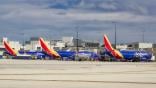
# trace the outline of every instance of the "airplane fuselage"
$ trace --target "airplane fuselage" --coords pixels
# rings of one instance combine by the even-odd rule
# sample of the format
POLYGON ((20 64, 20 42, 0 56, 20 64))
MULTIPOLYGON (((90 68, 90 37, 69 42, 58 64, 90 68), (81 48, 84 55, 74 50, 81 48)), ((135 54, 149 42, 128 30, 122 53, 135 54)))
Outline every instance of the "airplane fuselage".
POLYGON ((124 59, 129 60, 133 60, 138 58, 140 61, 147 61, 151 60, 152 56, 152 53, 146 51, 134 50, 120 50, 120 53, 123 55, 124 59))

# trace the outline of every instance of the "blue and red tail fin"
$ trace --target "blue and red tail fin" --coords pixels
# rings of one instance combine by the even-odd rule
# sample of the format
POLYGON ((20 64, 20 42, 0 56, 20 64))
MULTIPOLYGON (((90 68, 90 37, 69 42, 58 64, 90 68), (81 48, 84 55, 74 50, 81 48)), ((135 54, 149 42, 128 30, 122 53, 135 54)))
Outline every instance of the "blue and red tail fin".
POLYGON ((107 36, 105 34, 104 36, 104 44, 107 51, 111 51, 110 52, 114 50, 114 49, 111 44, 110 41, 109 41, 107 36))
POLYGON ((117 50, 113 48, 107 36, 105 34, 104 36, 104 40, 103 38, 104 41, 105 49, 112 54, 112 56, 116 58, 117 59, 122 59, 123 57, 123 55, 117 50))
POLYGON ((40 44, 43 50, 48 54, 54 57, 60 57, 60 56, 54 49, 50 49, 46 43, 43 39, 44 38, 40 38, 39 41, 40 44))
POLYGON ((11 47, 8 43, 6 39, 4 37, 3 39, 3 44, 6 50, 9 54, 13 56, 17 56, 17 52, 13 49, 11 47))

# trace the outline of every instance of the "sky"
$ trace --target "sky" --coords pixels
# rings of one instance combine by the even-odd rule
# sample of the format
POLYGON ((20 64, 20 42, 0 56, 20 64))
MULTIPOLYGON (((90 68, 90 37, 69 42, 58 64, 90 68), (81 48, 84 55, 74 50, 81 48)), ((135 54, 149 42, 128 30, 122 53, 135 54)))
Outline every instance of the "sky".
POLYGON ((102 42, 104 34, 108 35, 109 38, 112 43, 114 42, 114 35, 115 25, 116 23, 117 37, 117 43, 122 43, 139 42, 143 41, 143 34, 144 36, 144 42, 152 42, 156 43, 156 14, 155 7, 156 9, 156 0, 0 0, 0 38, 7 37, 11 40, 27 40, 31 37, 43 37, 51 39, 60 39, 64 36, 71 36, 76 37, 76 31, 80 32, 78 37, 84 40, 94 41, 98 41, 102 42))

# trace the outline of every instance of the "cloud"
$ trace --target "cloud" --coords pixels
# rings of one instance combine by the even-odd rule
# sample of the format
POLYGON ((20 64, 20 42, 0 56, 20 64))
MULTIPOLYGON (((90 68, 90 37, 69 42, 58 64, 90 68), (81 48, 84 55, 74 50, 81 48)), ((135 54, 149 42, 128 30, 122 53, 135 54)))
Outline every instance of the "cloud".
POLYGON ((1 8, 1 13, 3 13, 0 18, 3 20, 6 20, 16 22, 20 22, 21 24, 21 21, 28 23, 37 24, 49 24, 49 25, 53 23, 61 22, 68 23, 66 22, 81 21, 95 21, 93 20, 102 21, 108 21, 125 22, 154 22, 156 21, 156 17, 154 16, 148 16, 140 15, 132 13, 126 12, 109 12, 105 13, 101 12, 100 13, 94 12, 84 12, 77 10, 69 10, 53 9, 37 8, 39 7, 25 4, 23 5, 24 4, 16 6, 17 5, 0 6, 1 8))
MULTIPOLYGON (((75 31, 77 27, 79 28, 82 38, 89 39, 93 36, 92 40, 102 39, 101 38, 104 33, 108 33, 111 37, 109 37, 113 40, 112 32, 114 29, 114 24, 111 22, 117 22, 118 25, 120 25, 120 29, 119 38, 125 38, 122 40, 129 41, 133 41, 135 38, 135 41, 140 41, 140 37, 138 36, 142 36, 138 33, 134 33, 137 29, 139 33, 141 29, 140 27, 143 25, 143 29, 145 24, 146 24, 151 25, 151 30, 155 28, 155 25, 153 25, 156 21, 156 16, 154 12, 153 8, 156 7, 153 3, 156 1, 152 0, 148 0, 148 2, 144 0, 109 0, 1 0, 0 3, 0 26, 1 24, 0 30, 2 31, 1 36, 3 36, 5 32, 7 35, 13 37, 11 38, 19 39, 19 37, 18 37, 21 32, 25 32, 27 39, 31 36, 40 36, 48 34, 49 36, 57 38, 60 38, 60 36, 74 36, 75 31), (130 38, 126 35, 132 36, 132 38, 130 38), (13 32, 16 34, 11 34, 13 32), (131 27, 131 25, 133 26, 135 27, 131 27), (125 32, 123 33, 120 32, 125 32), (133 33, 131 34, 128 33, 133 33)), ((151 35, 149 31, 147 36, 151 35)), ((155 33, 151 33, 153 37, 155 33)), ((155 39, 151 38, 152 42, 155 39)), ((147 30, 151 31, 150 29, 147 30)))

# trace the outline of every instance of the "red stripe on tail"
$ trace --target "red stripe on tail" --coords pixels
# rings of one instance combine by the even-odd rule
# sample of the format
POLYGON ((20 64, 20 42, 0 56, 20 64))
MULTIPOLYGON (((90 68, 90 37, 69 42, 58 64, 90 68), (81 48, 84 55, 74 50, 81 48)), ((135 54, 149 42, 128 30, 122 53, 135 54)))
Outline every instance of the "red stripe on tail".
POLYGON ((42 38, 40 38, 39 41, 42 48, 46 53, 54 57, 60 57, 60 55, 54 50, 49 48, 48 46, 42 38))
POLYGON ((13 56, 17 56, 17 52, 16 54, 15 50, 13 50, 9 44, 4 40, 3 39, 3 44, 7 52, 13 56))
POLYGON ((108 39, 108 38, 105 34, 104 36, 104 41, 105 47, 107 51, 111 52, 111 53, 113 56, 114 57, 117 59, 119 59, 123 58, 123 55, 117 50, 113 48, 109 40, 108 39))

